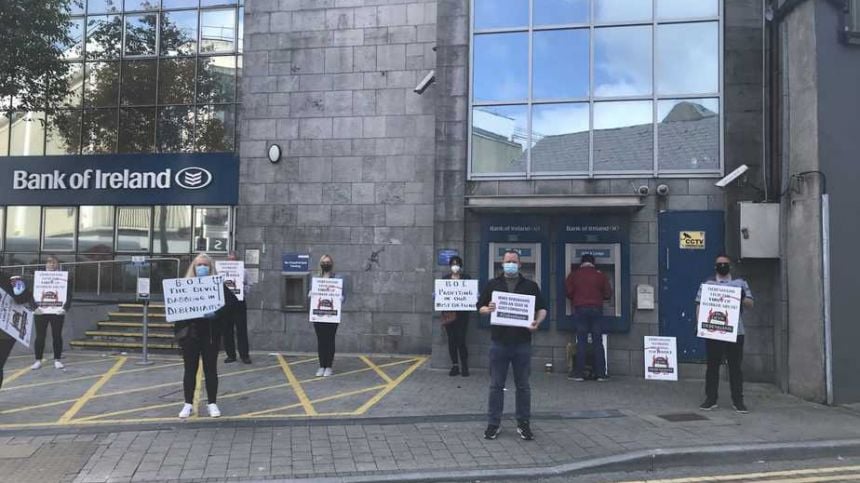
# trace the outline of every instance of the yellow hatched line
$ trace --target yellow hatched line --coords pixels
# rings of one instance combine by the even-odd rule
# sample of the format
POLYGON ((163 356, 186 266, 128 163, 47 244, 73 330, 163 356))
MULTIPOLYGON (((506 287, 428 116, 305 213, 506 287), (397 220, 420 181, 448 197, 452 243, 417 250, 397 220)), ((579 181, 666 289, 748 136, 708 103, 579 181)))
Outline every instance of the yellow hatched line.
MULTIPOLYGON (((76 381, 98 378, 102 376, 102 373, 88 375, 51 381, 14 386, 7 389, 3 389, 4 391, 9 390, 9 391, 27 388, 38 387, 59 384, 63 384, 76 381)), ((141 368, 126 370, 117 372, 116 374, 127 374, 140 372, 159 369, 168 366, 150 366, 141 368)), ((122 358, 128 358, 128 356, 119 356, 122 358)))
POLYGON ((290 368, 283 356, 278 353, 276 356, 281 366, 283 371, 306 413, 308 416, 315 416, 317 413, 302 387, 300 382, 296 377, 290 368))
MULTIPOLYGON (((31 370, 28 366, 24 368, 20 369, 7 378, 4 378, 4 383, 8 384, 15 380, 19 378, 31 370)), ((5 389, 3 390, 9 390, 7 389, 9 388, 5 389)))
POLYGON ((112 378, 126 362, 128 358, 126 357, 120 357, 112 367, 107 372, 103 374, 101 378, 88 389, 85 394, 74 403, 60 418, 56 423, 60 424, 68 423, 98 391, 98 390, 112 378))
POLYGON ((381 370, 381 368, 371 361, 368 357, 364 356, 360 356, 360 359, 372 369, 387 383, 391 383, 392 379, 385 372, 381 370))
POLYGON ((199 416, 199 406, 202 390, 203 369, 201 360, 201 363, 198 367, 195 382, 195 391, 193 399, 193 413, 191 417, 193 419, 197 419, 199 416))
POLYGON ((354 415, 363 415, 366 411, 379 402, 382 398, 393 390, 408 377, 426 361, 428 357, 418 357, 413 365, 408 368, 399 376, 394 380, 386 385, 387 386, 360 407, 354 412, 354 415))
MULTIPOLYGON (((269 413, 297 408, 304 405, 300 402, 280 407, 238 415, 237 418, 248 418, 266 415, 269 417, 297 416, 296 415, 268 415, 269 413)), ((373 391, 384 388, 386 385, 378 385, 372 387, 341 393, 313 400, 312 403, 319 403, 342 398, 373 391)), ((342 413, 345 414, 353 414, 351 413, 342 413)))
MULTIPOLYGON (((860 471, 860 466, 845 466, 841 467, 815 468, 766 472, 759 472, 743 474, 716 475, 712 476, 692 477, 669 479, 634 480, 623 483, 694 483, 708 481, 729 481, 786 477, 812 475, 825 475, 831 473, 838 473, 845 472, 860 471)), ((800 480, 794 479, 777 481, 788 481, 797 482, 800 480)), ((845 474, 838 477, 844 478, 845 474)))

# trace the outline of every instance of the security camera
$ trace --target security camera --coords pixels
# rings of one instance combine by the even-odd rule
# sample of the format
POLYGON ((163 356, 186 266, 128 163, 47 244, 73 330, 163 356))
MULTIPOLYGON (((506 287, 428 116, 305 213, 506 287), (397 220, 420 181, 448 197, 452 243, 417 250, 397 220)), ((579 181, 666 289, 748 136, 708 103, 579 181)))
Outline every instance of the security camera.
POLYGON ((670 190, 668 185, 664 184, 661 184, 657 186, 656 191, 657 195, 662 196, 666 196, 669 194, 670 190))
POLYGON ((749 168, 745 163, 715 183, 715 186, 722 188, 724 188, 745 173, 749 168))
POLYGON ((416 93, 420 95, 435 81, 435 70, 431 70, 416 86, 413 90, 416 93))
POLYGON ((646 196, 649 194, 650 190, 648 186, 646 185, 642 185, 637 188, 637 193, 641 196, 646 196))

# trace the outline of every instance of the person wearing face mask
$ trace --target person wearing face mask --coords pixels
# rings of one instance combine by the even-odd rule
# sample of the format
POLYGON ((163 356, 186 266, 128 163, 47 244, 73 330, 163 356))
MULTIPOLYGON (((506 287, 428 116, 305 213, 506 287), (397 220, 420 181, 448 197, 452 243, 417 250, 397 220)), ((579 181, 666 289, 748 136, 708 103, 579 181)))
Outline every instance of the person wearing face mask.
MULTIPOLYGON (((461 375, 464 377, 469 377, 468 354, 466 341, 466 337, 470 313, 465 311, 450 311, 441 313, 441 320, 447 334, 449 352, 452 363, 452 367, 449 372, 449 376, 454 376, 461 375)), ((452 256, 449 261, 450 272, 443 277, 443 279, 460 280, 470 279, 462 270, 463 262, 462 257, 456 256, 452 256)))
MULTIPOLYGON (((742 314, 738 321, 737 341, 734 343, 709 339, 705 339, 707 364, 706 375, 706 400, 700 405, 700 409, 708 411, 717 408, 720 366, 724 358, 728 361, 730 388, 733 406, 736 412, 744 414, 748 412, 743 396, 743 386, 742 363, 745 332, 742 314)), ((746 309, 751 309, 754 305, 754 299, 748 283, 744 279, 731 277, 731 259, 726 255, 719 255, 715 261, 715 274, 704 283, 725 285, 741 288, 741 313, 746 309)), ((698 313, 701 294, 701 287, 696 297, 696 313, 698 313)))
MULTIPOLYGON (((316 373, 316 377, 328 377, 334 374, 332 367, 335 353, 335 338, 337 330, 340 324, 336 323, 320 322, 313 323, 317 339, 318 347, 319 368, 316 373)), ((320 269, 317 277, 324 278, 339 278, 335 273, 333 269, 333 257, 329 254, 325 254, 320 257, 319 263, 320 269)), ((341 303, 344 300, 342 296, 341 303)))
MULTIPOLYGON (((70 284, 67 288, 67 295, 62 314, 44 314, 37 308, 34 320, 36 335, 34 345, 35 361, 30 369, 36 370, 42 367, 42 362, 46 340, 48 326, 50 325, 51 331, 54 361, 54 365, 55 369, 64 369, 64 365, 61 361, 63 346, 63 341, 62 334, 65 318, 65 313, 69 308, 71 303, 72 293, 70 284)), ((47 257, 45 267, 45 271, 59 271, 60 267, 58 258, 52 255, 47 257)))
MULTIPOLYGON (((35 310, 35 304, 32 293, 26 282, 22 277, 16 275, 8 278, 4 276, 0 276, 0 289, 11 295, 14 303, 24 306, 31 310, 35 310)), ((0 331, 0 388, 2 388, 3 378, 3 369, 8 358, 17 340, 3 331, 0 331)))
MULTIPOLYGON (((225 283, 223 287, 225 305, 215 312, 200 318, 179 321, 174 324, 174 335, 180 346, 184 365, 183 387, 184 395, 184 404, 179 414, 179 418, 188 418, 192 413, 197 374, 201 358, 203 363, 203 370, 208 401, 207 408, 210 417, 217 418, 222 414, 216 403, 218 385, 217 360, 222 326, 239 301, 225 283)), ((206 253, 199 253, 187 269, 185 278, 202 277, 216 275, 214 263, 206 253)))
MULTIPOLYGON (((238 354, 244 364, 252 364, 249 353, 249 344, 247 324, 247 308, 245 300, 237 300, 236 305, 230 316, 226 318, 223 337, 224 339, 224 347, 227 357, 224 361, 226 363, 231 363, 235 362, 237 357, 236 344, 238 340, 238 354)), ((229 251, 227 259, 230 261, 235 261, 239 259, 235 251, 229 251)), ((245 296, 247 298, 248 288, 247 279, 245 279, 245 284, 243 288, 245 296)))
POLYGON ((492 300, 492 294, 496 291, 535 296, 535 312, 534 319, 528 328, 493 325, 491 329, 491 337, 492 341, 489 353, 490 382, 488 404, 488 425, 483 438, 491 440, 496 439, 499 433, 504 403, 504 389, 509 366, 512 366, 516 392, 516 408, 517 430, 522 440, 532 440, 534 436, 530 428, 531 407, 529 378, 531 369, 531 333, 536 331, 547 315, 546 305, 538 285, 533 281, 525 278, 520 272, 519 252, 509 249, 503 256, 503 273, 488 282, 482 291, 477 306, 481 315, 488 315, 495 311, 496 307, 492 300))

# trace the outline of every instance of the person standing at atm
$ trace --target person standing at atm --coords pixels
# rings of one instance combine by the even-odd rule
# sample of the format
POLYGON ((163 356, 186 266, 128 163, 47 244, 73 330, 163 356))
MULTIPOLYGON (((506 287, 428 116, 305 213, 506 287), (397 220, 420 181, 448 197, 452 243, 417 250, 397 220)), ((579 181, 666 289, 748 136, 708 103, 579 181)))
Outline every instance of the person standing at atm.
POLYGON ((586 358, 586 349, 589 333, 591 335, 595 361, 593 374, 597 381, 603 381, 607 380, 605 355, 603 344, 603 335, 604 329, 602 325, 603 309, 604 300, 609 300, 612 296, 612 288, 607 275, 598 270, 595 265, 595 257, 591 254, 585 254, 581 256, 580 266, 569 274, 565 281, 566 294, 573 308, 573 314, 576 330, 576 358, 574 367, 568 377, 575 381, 584 381, 584 373, 586 358))
POLYGON ((503 273, 488 282, 482 291, 477 306, 481 315, 488 315, 496 310, 496 305, 492 301, 492 294, 496 291, 535 296, 535 312, 534 319, 528 328, 493 325, 491 329, 491 343, 489 355, 490 382, 488 404, 488 425, 483 438, 491 440, 496 439, 499 433, 504 403, 504 390, 509 364, 512 368, 516 390, 516 408, 517 430, 522 440, 533 440, 534 436, 530 428, 530 410, 531 406, 529 378, 531 370, 531 333, 536 331, 547 315, 546 305, 538 285, 534 281, 526 279, 520 272, 521 265, 518 251, 509 250, 504 253, 502 266, 503 273))

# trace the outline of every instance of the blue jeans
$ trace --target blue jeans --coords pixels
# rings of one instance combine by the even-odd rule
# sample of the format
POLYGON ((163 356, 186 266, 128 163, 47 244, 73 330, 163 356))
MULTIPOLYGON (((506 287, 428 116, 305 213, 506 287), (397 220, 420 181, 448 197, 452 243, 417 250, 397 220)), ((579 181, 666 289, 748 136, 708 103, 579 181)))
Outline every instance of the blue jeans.
POLYGON ((500 425, 504 407, 504 391, 509 365, 513 366, 513 373, 516 390, 516 417, 518 421, 528 421, 530 417, 530 390, 529 379, 531 367, 531 343, 505 344, 493 341, 489 351, 490 382, 488 408, 488 425, 500 425))
POLYGON ((576 326, 577 342, 576 362, 574 374, 580 378, 583 374, 585 363, 588 334, 591 334, 595 360, 594 376, 599 377, 606 377, 606 364, 602 338, 604 332, 601 320, 603 315, 602 308, 594 307, 576 307, 574 314, 574 321, 576 326))

